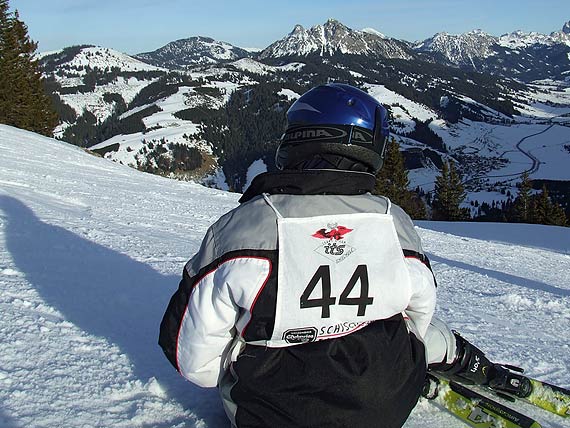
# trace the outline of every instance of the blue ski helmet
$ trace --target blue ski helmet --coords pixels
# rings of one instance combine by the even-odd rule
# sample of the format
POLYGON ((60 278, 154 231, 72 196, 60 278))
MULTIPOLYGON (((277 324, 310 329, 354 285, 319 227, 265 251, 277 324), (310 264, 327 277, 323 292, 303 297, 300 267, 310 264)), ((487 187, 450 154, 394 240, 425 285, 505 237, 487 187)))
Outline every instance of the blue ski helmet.
POLYGON ((329 154, 342 156, 364 164, 372 172, 376 173, 382 166, 386 144, 389 134, 389 128, 386 109, 374 98, 362 90, 346 84, 333 83, 314 87, 296 100, 287 112, 287 127, 277 150, 275 160, 277 168, 284 169, 316 155, 329 154))

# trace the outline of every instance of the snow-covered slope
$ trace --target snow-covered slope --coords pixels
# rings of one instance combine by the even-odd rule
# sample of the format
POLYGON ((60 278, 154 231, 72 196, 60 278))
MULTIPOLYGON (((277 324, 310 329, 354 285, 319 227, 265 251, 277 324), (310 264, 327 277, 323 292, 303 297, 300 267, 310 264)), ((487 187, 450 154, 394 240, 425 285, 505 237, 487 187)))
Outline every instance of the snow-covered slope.
MULTIPOLYGON (((130 103, 141 90, 156 80, 156 75, 166 71, 166 69, 154 66, 112 49, 93 46, 75 46, 58 51, 42 54, 39 58, 45 75, 55 80, 61 86, 53 90, 64 104, 70 107, 79 116, 86 110, 93 114, 98 122, 102 122, 110 116, 117 107, 116 99, 112 101, 109 97, 119 98, 126 103, 130 103)), ((55 131, 55 136, 61 136, 70 123, 62 122, 55 131)))
POLYGON ((244 71, 256 74, 265 75, 278 72, 297 71, 301 70, 306 64, 295 62, 287 64, 280 66, 275 66, 267 65, 249 58, 243 58, 228 64, 239 70, 244 71))
POLYGON ((44 53, 39 56, 48 67, 50 62, 60 64, 65 62, 69 69, 73 69, 76 74, 80 76, 86 73, 85 67, 95 68, 96 67, 102 70, 109 69, 116 67, 124 71, 136 72, 141 71, 153 71, 164 70, 163 68, 157 67, 141 61, 125 54, 109 48, 94 46, 83 46, 81 47, 74 47, 54 52, 44 53), (69 50, 75 51, 73 55, 68 62, 66 58, 69 50))
MULTIPOLYGON (((88 154, 79 148, 0 124, 0 343, 0 427, 177 427, 218 428, 228 426, 215 390, 198 389, 178 376, 156 345, 159 321, 171 295, 175 291, 183 264, 198 248, 205 230, 218 216, 235 206, 239 195, 208 189, 191 183, 175 181, 140 172, 88 154)), ((437 313, 496 360, 525 366, 530 374, 569 388, 570 352, 567 330, 570 323, 570 229, 532 225, 436 223, 424 222, 419 229, 439 282, 437 313)), ((405 427, 409 428, 430 427, 449 428, 460 426, 456 420, 421 400, 405 427)), ((525 406, 524 411, 539 419, 545 427, 569 427, 568 422, 525 406)))

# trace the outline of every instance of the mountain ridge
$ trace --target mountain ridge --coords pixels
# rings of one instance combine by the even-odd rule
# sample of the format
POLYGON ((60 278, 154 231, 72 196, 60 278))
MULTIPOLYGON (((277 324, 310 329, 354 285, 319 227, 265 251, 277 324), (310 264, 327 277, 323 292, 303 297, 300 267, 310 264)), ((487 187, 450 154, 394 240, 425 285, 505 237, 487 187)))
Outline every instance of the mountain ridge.
POLYGON ((222 41, 218 41, 212 38, 203 36, 193 36, 191 37, 177 40, 169 43, 157 50, 134 55, 135 58, 156 65, 160 64, 169 68, 174 67, 186 68, 190 66, 199 65, 209 65, 226 61, 233 61, 252 56, 251 52, 247 50, 222 41))
POLYGON ((547 34, 519 30, 499 36, 494 36, 478 29, 459 34, 441 32, 421 41, 413 42, 392 38, 371 27, 356 31, 333 18, 307 29, 298 24, 284 37, 257 51, 243 48, 205 36, 194 36, 173 41, 153 51, 136 54, 130 57, 157 67, 175 70, 188 70, 194 67, 217 65, 248 58, 263 62, 306 57, 312 55, 327 57, 338 55, 356 55, 392 59, 431 61, 478 72, 488 72, 528 82, 542 76, 559 80, 570 79, 570 21, 564 23, 560 30, 547 34))
MULTIPOLYGON (((542 68, 526 71, 532 62, 522 63, 518 56, 507 63, 509 49, 498 45, 484 32, 475 30, 467 34, 473 39, 489 37, 487 49, 499 52, 482 61, 475 50, 464 64, 454 64, 442 54, 414 51, 412 44, 396 44, 410 59, 366 53, 376 44, 394 42, 374 31, 355 31, 335 20, 329 20, 323 25, 313 27, 313 33, 298 25, 289 34, 300 40, 310 36, 328 36, 311 46, 314 50, 303 56, 293 50, 288 56, 264 59, 251 52, 241 59, 230 44, 203 37, 191 38, 200 49, 221 48, 217 55, 196 63, 174 55, 158 66, 146 65, 149 71, 136 71, 118 61, 102 63, 101 58, 115 58, 102 48, 77 47, 41 58, 56 101, 67 117, 60 126, 58 136, 81 146, 95 147, 101 155, 143 170, 183 179, 201 179, 205 172, 214 174, 201 180, 209 185, 241 191, 247 182, 249 167, 260 160, 271 170, 275 142, 282 133, 284 112, 293 100, 312 86, 328 81, 340 81, 364 88, 390 109, 393 134, 402 146, 413 185, 428 190, 443 160, 454 159, 468 176, 470 190, 496 194, 497 190, 515 192, 514 182, 523 170, 529 169, 532 165, 516 168, 516 158, 509 154, 523 155, 512 146, 519 140, 518 135, 539 126, 544 130, 554 123, 552 140, 560 144, 570 104, 570 82, 564 72, 568 58, 562 45, 540 45, 536 53, 522 49, 519 53, 556 66, 546 73, 542 68), (513 73, 503 76, 493 69, 513 65, 513 73), (486 180, 487 174, 511 178, 486 180)), ((540 178, 565 179, 559 167, 553 168, 548 164, 568 156, 563 142, 558 148, 548 146, 548 157, 540 157, 540 178)), ((188 39, 179 39, 180 50, 188 39)))
POLYGON ((441 32, 422 41, 414 42, 392 38, 372 28, 357 31, 331 18, 323 24, 318 24, 306 29, 298 24, 286 35, 258 52, 254 52, 206 37, 197 36, 172 42, 154 51, 135 55, 134 57, 160 67, 183 70, 198 66, 221 64, 249 57, 258 61, 284 61, 316 55, 324 58, 336 55, 352 55, 401 60, 419 60, 438 63, 478 72, 487 72, 527 82, 538 79, 542 76, 559 80, 570 79, 570 21, 564 23, 561 30, 553 32, 549 35, 532 32, 517 31, 499 36, 493 36, 481 30, 472 30, 458 35, 441 32))

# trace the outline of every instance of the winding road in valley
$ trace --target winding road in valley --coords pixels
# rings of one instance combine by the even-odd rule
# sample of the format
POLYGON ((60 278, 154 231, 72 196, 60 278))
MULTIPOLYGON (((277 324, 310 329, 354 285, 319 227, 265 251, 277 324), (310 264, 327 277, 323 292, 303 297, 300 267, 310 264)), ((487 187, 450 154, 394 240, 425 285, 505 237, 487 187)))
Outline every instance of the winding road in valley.
MULTIPOLYGON (((552 122, 549 126, 540 132, 523 137, 516 145, 517 149, 526 156, 532 161, 532 166, 528 170, 524 171, 530 175, 538 171, 540 164, 540 160, 529 151, 524 150, 521 145, 524 141, 528 139, 542 134, 546 132, 551 129, 555 125, 552 122)), ((517 175, 521 175, 521 173, 517 175)))
POLYGON ((551 119, 549 124, 546 128, 539 132, 534 133, 521 138, 516 144, 515 148, 525 156, 530 159, 532 163, 531 167, 521 172, 497 175, 488 175, 472 177, 468 179, 463 182, 464 185, 476 180, 483 178, 496 178, 519 177, 525 172, 530 175, 537 172, 540 166, 541 162, 535 155, 530 152, 530 150, 526 150, 521 147, 524 142, 529 139, 545 133, 547 132, 555 126, 551 119))

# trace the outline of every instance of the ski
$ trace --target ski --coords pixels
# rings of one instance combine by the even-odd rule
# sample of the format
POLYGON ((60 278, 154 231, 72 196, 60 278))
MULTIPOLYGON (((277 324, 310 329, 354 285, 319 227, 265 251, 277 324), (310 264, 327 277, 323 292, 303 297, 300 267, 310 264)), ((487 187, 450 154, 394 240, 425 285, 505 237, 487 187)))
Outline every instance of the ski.
POLYGON ((532 386, 532 390, 531 394, 523 399, 528 402, 543 409, 564 417, 570 417, 570 390, 566 389, 544 382, 535 379, 529 378, 532 386))
POLYGON ((471 427, 478 428, 541 428, 540 424, 533 419, 480 394, 465 386, 430 374, 428 378, 422 395, 433 403, 449 412, 471 427))
POLYGON ((563 417, 570 417, 570 390, 522 375, 524 369, 509 365, 497 365, 501 369, 497 377, 492 380, 488 387, 501 397, 511 401, 515 401, 519 399, 545 410, 563 417))

